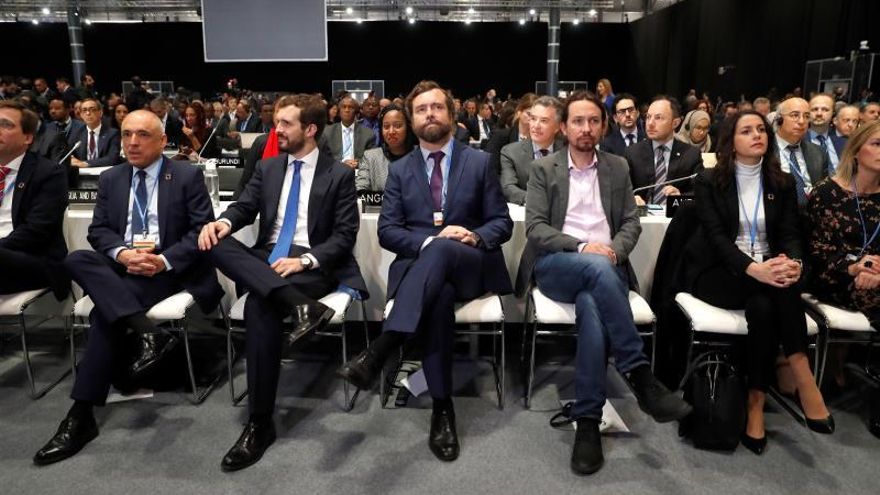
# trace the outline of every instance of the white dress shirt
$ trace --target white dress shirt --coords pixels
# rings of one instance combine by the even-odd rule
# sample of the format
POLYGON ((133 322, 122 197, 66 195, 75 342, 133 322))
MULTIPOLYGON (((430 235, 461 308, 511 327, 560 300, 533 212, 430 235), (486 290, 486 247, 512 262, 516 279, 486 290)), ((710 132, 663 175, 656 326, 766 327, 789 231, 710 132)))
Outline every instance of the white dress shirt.
POLYGON ((15 192, 15 181, 25 154, 21 154, 5 165, 11 169, 5 178, 5 189, 6 193, 0 205, 0 238, 6 237, 13 231, 12 210, 13 197, 15 192))
MULTIPOLYGON (((777 134, 776 136, 779 155, 780 155, 781 169, 787 173, 792 174, 791 166, 790 153, 787 147, 796 143, 789 143, 777 134)), ((795 154, 798 164, 798 169, 804 182, 805 188, 808 194, 812 187, 811 180, 801 148, 798 142, 795 154)))

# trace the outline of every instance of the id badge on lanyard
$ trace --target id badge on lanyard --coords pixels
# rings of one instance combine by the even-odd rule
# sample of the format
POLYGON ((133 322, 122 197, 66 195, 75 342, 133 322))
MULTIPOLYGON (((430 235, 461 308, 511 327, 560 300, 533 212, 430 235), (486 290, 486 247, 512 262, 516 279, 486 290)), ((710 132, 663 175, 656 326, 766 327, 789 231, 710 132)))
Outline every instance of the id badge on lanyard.
POLYGON ((132 248, 137 249, 142 249, 155 250, 158 245, 158 234, 154 233, 144 233, 138 234, 133 234, 132 239, 132 248))

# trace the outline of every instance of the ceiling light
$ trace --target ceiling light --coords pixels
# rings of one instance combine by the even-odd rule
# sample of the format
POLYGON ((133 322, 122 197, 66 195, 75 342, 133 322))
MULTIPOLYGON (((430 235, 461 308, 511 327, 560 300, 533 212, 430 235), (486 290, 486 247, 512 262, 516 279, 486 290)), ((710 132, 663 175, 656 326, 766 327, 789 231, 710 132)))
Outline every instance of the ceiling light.
POLYGON ((520 20, 518 21, 520 25, 525 25, 526 21, 524 18, 520 18, 522 19, 518 19, 520 20))
POLYGON ((32 19, 31 22, 33 25, 37 25, 39 24, 39 20, 35 19, 32 19))
POLYGON ((49 15, 50 13, 50 9, 47 7, 43 7, 41 11, 43 15, 49 15))
POLYGON ((87 25, 91 25, 92 23, 93 22, 89 19, 85 19, 85 24, 87 25))
POLYGON ((580 21, 580 19, 579 18, 575 18, 572 22, 573 25, 579 25, 580 21))
POLYGON ((347 7, 345 10, 346 14, 351 15, 353 12, 353 8, 351 7, 347 7))
POLYGON ((473 8, 469 8, 467 12, 469 13, 467 14, 473 14, 475 13, 475 9, 473 8))
POLYGON ((359 18, 356 20, 357 24, 361 24, 363 23, 363 19, 361 18, 359 18))
POLYGON ((536 10, 533 8, 529 10, 529 15, 533 16, 536 15, 536 10))
POLYGON ((471 19, 467 19, 463 22, 468 25, 471 24, 472 20, 471 19))
POLYGON ((409 24, 414 24, 415 22, 415 18, 409 18, 408 20, 409 24))
POLYGON ((406 14, 410 15, 411 14, 413 13, 413 8, 409 6, 405 9, 406 14))
POLYGON ((596 17, 597 15, 597 11, 594 9, 592 9, 588 11, 588 14, 592 17, 596 17))

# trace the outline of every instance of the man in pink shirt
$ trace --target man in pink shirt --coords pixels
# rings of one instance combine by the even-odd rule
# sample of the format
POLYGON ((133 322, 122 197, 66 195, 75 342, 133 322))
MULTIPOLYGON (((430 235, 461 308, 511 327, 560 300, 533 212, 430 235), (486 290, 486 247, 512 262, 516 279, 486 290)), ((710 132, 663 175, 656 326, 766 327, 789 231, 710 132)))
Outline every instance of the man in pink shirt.
POLYGON ((691 407, 667 389, 653 376, 632 316, 628 299, 629 285, 635 285, 635 279, 627 258, 636 244, 641 228, 637 215, 627 163, 623 158, 596 150, 596 144, 604 134, 607 118, 605 107, 593 94, 577 91, 564 104, 561 129, 569 144, 557 152, 534 162, 526 191, 526 219, 527 245, 523 254, 517 279, 517 290, 521 295, 533 281, 548 298, 575 305, 578 336, 575 379, 575 399, 569 418, 578 424, 570 467, 578 474, 592 474, 604 464, 599 426, 606 397, 606 367, 608 355, 614 356, 616 368, 630 384, 642 410, 661 423, 680 419, 690 413, 691 407))

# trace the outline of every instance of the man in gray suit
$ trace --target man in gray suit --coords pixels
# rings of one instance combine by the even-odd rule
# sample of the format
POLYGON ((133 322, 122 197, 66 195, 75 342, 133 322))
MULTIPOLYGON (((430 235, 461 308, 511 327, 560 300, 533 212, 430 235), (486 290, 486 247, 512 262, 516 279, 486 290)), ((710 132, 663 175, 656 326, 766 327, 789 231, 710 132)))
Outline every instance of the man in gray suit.
POLYGON ((375 137, 372 130, 359 124, 355 120, 358 110, 358 102, 350 96, 346 96, 339 102, 339 114, 341 121, 326 127, 320 138, 319 147, 328 149, 335 158, 355 170, 365 151, 376 146, 375 137))
POLYGON ((543 96, 536 99, 529 112, 529 138, 505 145, 501 150, 500 154, 502 191, 506 200, 510 203, 524 204, 526 197, 526 188, 530 173, 531 166, 534 160, 544 157, 558 149, 563 145, 563 140, 558 135, 562 112, 562 105, 558 99, 548 96, 543 96))
POLYGON ((595 473, 604 463, 599 426, 606 397, 606 367, 608 354, 615 357, 615 366, 630 384, 642 410, 661 423, 680 419, 690 413, 691 407, 663 386, 653 375, 634 322, 628 299, 628 256, 636 244, 641 230, 627 164, 624 159, 596 149, 596 145, 604 134, 607 118, 605 106, 592 94, 580 90, 569 98, 563 111, 561 129, 568 141, 567 147, 534 163, 527 189, 526 210, 527 245, 523 253, 517 280, 517 289, 521 295, 533 280, 548 298, 574 305, 578 332, 575 379, 575 401, 568 417, 578 425, 570 466, 577 474, 595 473))
POLYGON ((810 119, 810 104, 802 98, 793 97, 781 102, 778 107, 776 121, 777 128, 776 137, 782 170, 794 177, 797 187, 798 205, 802 207, 806 205, 807 198, 814 185, 827 175, 829 167, 829 159, 827 154, 823 152, 821 148, 804 138, 807 132, 810 119))

